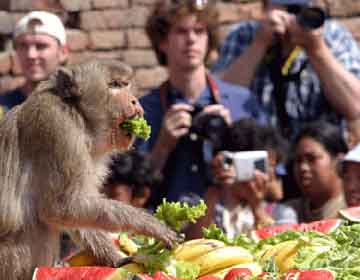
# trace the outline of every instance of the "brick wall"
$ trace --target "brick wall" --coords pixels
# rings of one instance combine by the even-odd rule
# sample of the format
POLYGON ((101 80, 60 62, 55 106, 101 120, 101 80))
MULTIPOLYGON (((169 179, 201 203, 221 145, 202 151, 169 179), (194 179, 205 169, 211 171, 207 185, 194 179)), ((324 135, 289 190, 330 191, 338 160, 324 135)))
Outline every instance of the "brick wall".
MULTIPOLYGON (((166 78, 166 71, 157 65, 157 61, 144 32, 143 27, 154 0, 0 0, 0 93, 18 87, 23 81, 20 69, 13 52, 11 41, 11 34, 15 22, 25 13, 30 10, 39 9, 49 10, 58 13, 66 24, 69 46, 71 51, 70 63, 79 62, 92 56, 121 59, 134 67, 139 87, 143 90, 158 84, 166 78)), ((243 19, 256 18, 260 12, 260 3, 256 0, 243 0, 227 1, 223 0, 218 4, 220 13, 221 25, 221 36, 225 36, 231 24, 243 19)), ((356 39, 360 41, 360 0, 321 0, 332 17, 336 17, 346 25, 353 33, 356 39)))

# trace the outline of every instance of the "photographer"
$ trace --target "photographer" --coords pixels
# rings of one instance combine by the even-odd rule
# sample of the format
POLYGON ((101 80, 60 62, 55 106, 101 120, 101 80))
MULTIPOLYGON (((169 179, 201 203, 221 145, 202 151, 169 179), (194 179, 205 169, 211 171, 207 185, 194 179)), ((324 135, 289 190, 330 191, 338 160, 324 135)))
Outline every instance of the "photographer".
POLYGON ((168 200, 177 201, 185 193, 193 192, 201 196, 205 193, 206 185, 206 174, 205 154, 212 153, 203 145, 202 141, 195 141, 189 138, 189 131, 192 124, 192 118, 195 114, 195 104, 202 104, 201 114, 215 114, 221 116, 228 124, 232 120, 247 117, 260 118, 259 107, 255 99, 246 88, 229 84, 213 77, 208 73, 205 64, 210 52, 217 50, 217 42, 216 27, 218 23, 218 14, 213 4, 203 1, 190 0, 186 1, 164 0, 156 3, 155 7, 147 21, 146 30, 160 64, 167 67, 169 79, 139 100, 145 111, 145 116, 152 128, 152 134, 150 139, 144 143, 139 143, 138 148, 151 152, 151 158, 158 169, 162 170, 164 177, 163 187, 156 190, 152 198, 152 202, 155 207, 165 196, 168 200))
POLYGON ((317 2, 309 0, 262 0, 263 8, 262 18, 258 21, 248 21, 242 22, 235 26, 228 36, 221 50, 220 58, 213 70, 219 73, 220 77, 227 81, 250 87, 267 113, 270 123, 280 128, 285 136, 293 138, 303 124, 316 119, 324 119, 338 125, 344 118, 349 121, 354 121, 360 117, 360 49, 349 31, 332 19, 326 19, 323 24, 319 27, 324 19, 324 12, 319 14, 317 19, 310 16, 308 12, 317 2))

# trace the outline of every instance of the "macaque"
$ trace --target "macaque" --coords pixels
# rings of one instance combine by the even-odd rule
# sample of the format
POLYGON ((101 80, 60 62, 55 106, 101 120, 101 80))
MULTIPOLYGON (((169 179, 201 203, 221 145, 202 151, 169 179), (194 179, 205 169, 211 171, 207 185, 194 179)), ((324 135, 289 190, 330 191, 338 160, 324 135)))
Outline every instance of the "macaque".
POLYGON ((120 123, 132 117, 143 114, 143 110, 133 92, 133 73, 130 67, 119 61, 93 61, 60 69, 46 81, 42 82, 23 104, 14 108, 0 122, 0 279, 31 279, 35 266, 52 266, 58 257, 60 232, 65 230, 71 232, 83 248, 90 249, 99 261, 99 265, 115 266, 121 262, 121 258, 116 247, 112 244, 109 232, 130 231, 155 237, 170 247, 179 240, 177 234, 146 212, 114 200, 107 199, 98 193, 108 172, 107 165, 111 155, 115 151, 128 149, 134 141, 134 136, 119 128, 120 123))

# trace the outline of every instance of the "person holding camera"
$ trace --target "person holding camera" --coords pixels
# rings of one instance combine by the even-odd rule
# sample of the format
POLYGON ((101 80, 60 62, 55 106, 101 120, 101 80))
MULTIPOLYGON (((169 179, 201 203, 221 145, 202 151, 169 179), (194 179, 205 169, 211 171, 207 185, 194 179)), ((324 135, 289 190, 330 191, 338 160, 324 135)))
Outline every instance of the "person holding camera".
MULTIPOLYGON (((293 208, 278 202, 281 198, 281 182, 276 171, 276 166, 284 159, 286 142, 273 127, 260 125, 251 119, 242 119, 234 122, 231 126, 227 151, 219 151, 212 161, 212 170, 215 178, 214 183, 207 191, 204 196, 207 207, 207 213, 195 225, 189 224, 184 230, 188 239, 202 238, 202 228, 207 227, 211 224, 215 224, 225 232, 228 237, 232 238, 239 234, 246 234, 255 229, 274 224, 280 224, 297 223, 297 213, 293 208)), ((193 196, 188 198, 189 204, 194 204, 201 198, 193 196)))
POLYGON ((152 202, 154 206, 158 205, 164 197, 171 201, 178 201, 184 193, 193 192, 202 196, 206 189, 206 157, 211 155, 211 149, 200 139, 195 139, 189 136, 193 118, 200 114, 221 116, 225 123, 229 123, 233 120, 243 117, 252 117, 261 119, 261 113, 255 98, 246 88, 226 83, 212 76, 207 69, 205 64, 211 52, 217 49, 217 40, 218 13, 214 5, 207 1, 186 0, 188 1, 164 0, 157 2, 146 24, 146 31, 160 64, 168 68, 168 80, 141 98, 140 102, 144 109, 145 116, 152 128, 152 135, 146 142, 136 144, 139 149, 149 151, 154 164, 164 175, 163 187, 153 191, 152 202))
POLYGON ((265 110, 271 124, 280 128, 284 136, 292 138, 300 129, 303 124, 316 119, 324 119, 335 124, 341 124, 343 119, 351 122, 360 118, 360 48, 348 30, 334 20, 327 18, 323 9, 316 8, 316 0, 262 0, 263 10, 263 17, 258 21, 249 21, 241 22, 234 27, 226 39, 220 51, 220 58, 212 70, 227 81, 250 87, 265 110))

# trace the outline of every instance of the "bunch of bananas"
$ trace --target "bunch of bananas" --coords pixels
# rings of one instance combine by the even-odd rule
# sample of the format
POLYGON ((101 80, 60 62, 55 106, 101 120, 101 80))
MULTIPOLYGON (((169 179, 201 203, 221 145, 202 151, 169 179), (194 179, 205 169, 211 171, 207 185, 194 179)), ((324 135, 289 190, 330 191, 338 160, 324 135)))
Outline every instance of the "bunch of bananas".
POLYGON ((266 247, 261 251, 257 254, 258 260, 259 258, 260 263, 264 265, 271 257, 279 269, 280 273, 284 273, 294 268, 295 264, 295 259, 297 255, 299 247, 303 244, 303 241, 299 239, 300 240, 293 240, 285 241, 275 245, 266 247))
POLYGON ((231 268, 238 266, 247 267, 246 264, 251 270, 251 267, 255 267, 258 269, 254 263, 254 259, 251 253, 247 250, 238 246, 230 246, 218 240, 208 239, 195 239, 183 243, 173 250, 173 255, 176 260, 188 261, 199 266, 200 270, 199 276, 214 274, 220 275, 225 274, 231 268))

